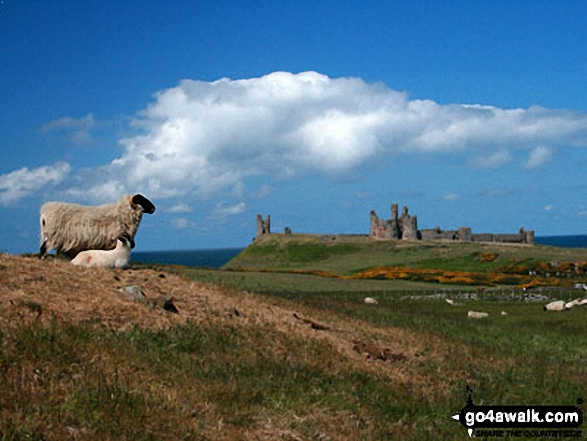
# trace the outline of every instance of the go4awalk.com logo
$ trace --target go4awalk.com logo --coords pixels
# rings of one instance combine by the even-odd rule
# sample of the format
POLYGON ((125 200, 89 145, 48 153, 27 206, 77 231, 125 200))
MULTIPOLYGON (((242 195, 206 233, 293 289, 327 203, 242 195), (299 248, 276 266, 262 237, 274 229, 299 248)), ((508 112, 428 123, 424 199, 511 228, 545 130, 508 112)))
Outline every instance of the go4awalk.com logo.
MULTIPOLYGON (((481 406, 475 405, 472 398, 472 389, 467 386, 467 404, 459 413, 452 416, 454 420, 458 421, 467 429, 469 436, 509 438, 510 437, 567 439, 572 438, 578 438, 582 436, 582 432, 579 428, 583 422, 583 410, 576 406, 489 406, 485 405, 481 406)), ((582 398, 577 401, 578 406, 583 403, 582 398)))

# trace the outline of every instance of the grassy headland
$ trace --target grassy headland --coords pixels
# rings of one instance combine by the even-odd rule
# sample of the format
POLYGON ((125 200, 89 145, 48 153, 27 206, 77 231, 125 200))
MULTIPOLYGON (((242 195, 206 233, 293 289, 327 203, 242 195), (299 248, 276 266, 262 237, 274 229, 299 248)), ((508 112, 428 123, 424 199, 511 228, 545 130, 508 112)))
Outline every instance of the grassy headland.
POLYGON ((567 286, 584 279, 587 271, 587 253, 585 249, 571 249, 537 245, 533 246, 495 243, 486 243, 383 241, 374 241, 366 237, 345 236, 291 235, 272 234, 259 237, 240 254, 225 265, 224 269, 241 270, 271 270, 276 271, 318 273, 343 277, 381 279, 399 279, 441 283, 452 283, 470 285, 506 285, 567 286))

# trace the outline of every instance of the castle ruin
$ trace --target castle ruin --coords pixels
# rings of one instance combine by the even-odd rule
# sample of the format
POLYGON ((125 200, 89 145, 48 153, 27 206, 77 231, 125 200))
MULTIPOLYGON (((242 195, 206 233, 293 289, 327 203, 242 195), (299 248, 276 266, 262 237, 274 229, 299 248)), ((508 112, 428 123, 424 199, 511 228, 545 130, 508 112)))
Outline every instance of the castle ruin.
MULTIPOLYGON (((400 216, 397 204, 391 204, 391 219, 387 220, 379 218, 373 210, 370 214, 370 227, 368 237, 375 240, 416 240, 431 241, 444 240, 466 242, 490 242, 534 245, 535 231, 522 228, 517 233, 509 234, 479 233, 473 233, 471 227, 461 227, 456 230, 444 230, 439 227, 431 229, 418 229, 417 216, 409 214, 408 207, 404 206, 400 216)), ((265 219, 258 213, 257 218, 257 237, 271 233, 270 226, 270 215, 265 219)), ((291 229, 287 227, 284 234, 291 235, 291 229)), ((341 236, 361 236, 359 235, 337 235, 341 236)))
POLYGON ((534 238, 535 234, 533 230, 526 231, 524 228, 520 228, 519 232, 514 234, 473 233, 470 227, 461 227, 457 230, 443 230, 439 227, 432 229, 425 229, 419 230, 417 226, 417 217, 408 213, 408 207, 404 206, 402 212, 401 216, 398 217, 398 204, 392 204, 391 209, 392 218, 387 221, 378 217, 375 211, 371 211, 370 218, 370 226, 369 237, 376 240, 423 240, 427 241, 436 240, 448 240, 466 242, 494 242, 507 243, 534 244, 534 238))
POLYGON ((380 240, 400 239, 411 240, 418 240, 417 217, 409 215, 408 208, 404 206, 400 217, 398 217, 398 204, 391 205, 392 216, 390 220, 381 220, 373 210, 370 214, 370 228, 369 237, 380 240))

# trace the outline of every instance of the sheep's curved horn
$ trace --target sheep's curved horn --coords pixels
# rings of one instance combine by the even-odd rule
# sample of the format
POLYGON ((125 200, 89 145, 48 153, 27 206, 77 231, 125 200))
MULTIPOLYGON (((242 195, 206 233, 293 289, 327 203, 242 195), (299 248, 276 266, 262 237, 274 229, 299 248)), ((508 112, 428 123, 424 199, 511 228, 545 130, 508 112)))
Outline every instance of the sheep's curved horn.
POLYGON ((131 201, 134 204, 140 205, 145 213, 150 214, 154 213, 155 212, 155 208, 154 204, 145 197, 139 194, 132 196, 131 201))

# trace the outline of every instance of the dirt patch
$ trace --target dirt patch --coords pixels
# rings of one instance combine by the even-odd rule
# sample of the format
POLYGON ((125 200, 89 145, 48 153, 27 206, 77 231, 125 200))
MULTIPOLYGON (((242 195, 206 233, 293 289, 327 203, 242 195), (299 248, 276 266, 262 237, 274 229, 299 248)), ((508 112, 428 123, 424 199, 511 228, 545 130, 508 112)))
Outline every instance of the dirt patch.
POLYGON ((396 362, 404 361, 408 358, 402 353, 397 353, 393 352, 390 348, 383 347, 375 343, 366 341, 358 340, 354 342, 353 349, 358 353, 366 357, 371 359, 383 361, 396 362))

